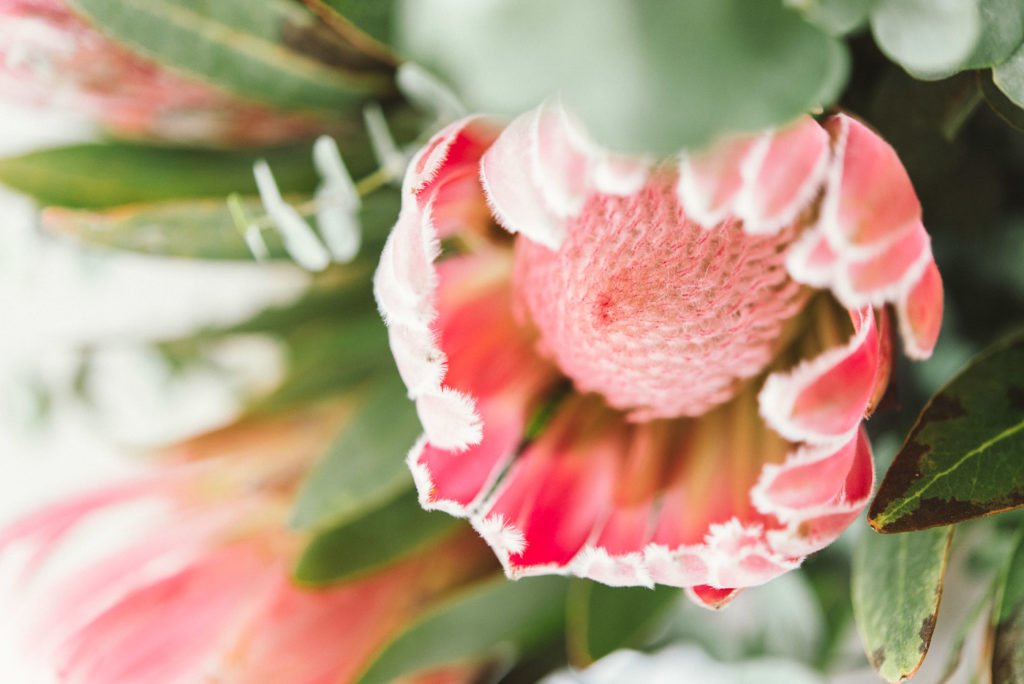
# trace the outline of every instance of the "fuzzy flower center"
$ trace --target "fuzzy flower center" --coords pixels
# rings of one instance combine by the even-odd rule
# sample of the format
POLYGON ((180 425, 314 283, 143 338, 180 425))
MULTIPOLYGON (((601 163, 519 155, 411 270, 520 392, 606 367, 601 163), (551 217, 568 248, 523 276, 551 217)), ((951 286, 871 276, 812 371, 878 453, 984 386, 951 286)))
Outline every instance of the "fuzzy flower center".
POLYGON ((699 415, 735 396, 745 380, 764 371, 784 342, 786 326, 805 304, 806 292, 787 275, 783 255, 796 234, 794 227, 766 237, 746 235, 738 221, 728 220, 709 231, 688 220, 675 192, 675 177, 660 173, 631 196, 591 195, 580 214, 569 223, 566 238, 557 253, 521 237, 516 244, 516 293, 540 334, 541 352, 551 357, 582 392, 599 392, 612 407, 631 411, 635 420, 699 415))

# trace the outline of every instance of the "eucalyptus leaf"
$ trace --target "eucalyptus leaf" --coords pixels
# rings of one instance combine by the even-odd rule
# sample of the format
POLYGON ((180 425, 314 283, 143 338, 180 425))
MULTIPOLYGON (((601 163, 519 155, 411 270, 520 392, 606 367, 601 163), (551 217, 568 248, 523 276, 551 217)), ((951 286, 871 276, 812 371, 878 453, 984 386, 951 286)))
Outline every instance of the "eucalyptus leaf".
MULTIPOLYGON (((323 530, 343 524, 367 513, 413 486, 405 462, 405 457, 422 430, 413 404, 408 401, 404 385, 393 369, 379 374, 347 426, 330 447, 321 462, 314 467, 302 486, 292 513, 292 526, 307 530, 323 530)), ((346 362, 341 356, 345 347, 338 347, 335 363, 346 362)), ((386 342, 382 339, 380 348, 387 349, 386 342)))
POLYGON ((430 611, 411 625, 379 653, 369 667, 357 680, 357 684, 384 684, 400 680, 403 675, 448 664, 482 661, 493 659, 516 659, 541 647, 559 635, 564 627, 564 614, 567 579, 555 576, 545 576, 509 582, 503 577, 477 584, 430 611))
POLYGON ((399 41, 403 53, 448 78, 471 109, 515 116, 558 92, 584 120, 600 142, 623 151, 675 154, 680 148, 699 145, 726 131, 758 129, 786 122, 801 113, 833 102, 846 81, 847 63, 846 47, 778 0, 605 0, 595 12, 592 0, 404 0, 400 14, 399 41))
POLYGON ((181 198, 226 198, 230 193, 257 194, 252 168, 257 159, 266 159, 273 169, 275 177, 282 192, 312 192, 319 181, 313 165, 310 146, 304 145, 249 152, 240 152, 171 148, 115 143, 96 143, 46 149, 0 160, 0 182, 33 197, 45 205, 96 209, 181 198))
POLYGON ((880 532, 895 532, 939 526, 1018 507, 1024 505, 1024 470, 1020 466, 1024 445, 1024 334, 1018 334, 983 352, 928 402, 889 469, 869 510, 869 522, 880 532))
POLYGON ((644 587, 612 587, 587 580, 571 580, 567 603, 567 640, 573 665, 582 668, 618 649, 640 647, 675 601, 679 599, 679 589, 661 585, 652 589, 644 587))
POLYGON ((871 665, 889 682, 896 682, 914 675, 927 653, 937 618, 953 528, 946 528, 888 536, 871 533, 861 535, 854 553, 852 579, 852 596, 855 619, 871 665))
POLYGON ((1024 39, 1024 7, 1016 0, 878 0, 871 14, 871 25, 875 39, 882 51, 913 75, 928 80, 940 79, 964 70, 987 67, 1003 62, 1019 47, 1024 39))
POLYGON ((1024 536, 1021 537, 1008 566, 1001 598, 996 608, 995 619, 995 630, 991 668, 993 684, 1024 684, 1024 536))
POLYGON ((305 585, 320 586, 350 580, 374 571, 429 545, 465 526, 464 522, 442 513, 423 511, 414 492, 409 491, 355 519, 319 533, 311 539, 301 554, 293 574, 296 581, 305 585))
POLYGON ((70 4, 114 39, 159 62, 184 71, 242 97, 289 109, 337 110, 357 103, 371 95, 385 95, 393 90, 393 77, 388 71, 368 69, 363 55, 352 56, 351 51, 312 13, 298 3, 287 0, 216 0, 70 0, 70 4))
POLYGON ((864 26, 868 21, 870 12, 877 0, 786 0, 785 4, 801 11, 810 22, 819 26, 832 35, 841 36, 852 32, 864 26))

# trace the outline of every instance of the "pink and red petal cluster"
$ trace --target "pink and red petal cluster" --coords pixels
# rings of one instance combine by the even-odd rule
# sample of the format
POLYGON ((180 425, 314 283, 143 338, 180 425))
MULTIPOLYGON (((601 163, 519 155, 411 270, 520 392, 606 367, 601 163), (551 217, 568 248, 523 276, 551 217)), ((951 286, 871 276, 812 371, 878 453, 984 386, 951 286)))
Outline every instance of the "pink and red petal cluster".
POLYGON ((867 504, 875 473, 862 423, 888 385, 891 351, 888 308, 894 309, 907 355, 924 359, 935 345, 942 316, 942 288, 913 186, 893 149, 863 124, 841 113, 820 124, 806 116, 779 130, 725 139, 708 148, 662 163, 614 155, 593 144, 565 108, 551 101, 503 126, 483 117, 466 118, 442 130, 415 156, 404 180, 402 212, 381 257, 374 285, 398 368, 421 417, 425 434, 407 457, 424 506, 467 517, 495 551, 511 577, 545 573, 573 574, 616 585, 676 584, 706 606, 722 605, 740 589, 769 581, 833 541, 867 504))
POLYGON ((281 113, 258 103, 246 101, 190 77, 170 71, 110 40, 73 12, 64 0, 0 0, 0 93, 22 102, 62 106, 94 118, 112 132, 122 137, 197 144, 242 145, 270 144, 314 135, 324 125, 308 115, 281 113))
MULTIPOLYGON (((348 410, 322 407, 260 422, 239 424, 180 445, 167 454, 172 461, 143 478, 54 504, 0 531, 0 568, 14 570, 15 586, 4 587, 2 626, 11 626, 35 668, 70 684, 173 684, 181 682, 336 684, 354 681, 379 651, 427 606, 460 584, 493 570, 493 558, 473 535, 457 535, 440 542, 431 552, 407 558, 360 579, 320 591, 294 585, 289 574, 302 541, 283 524, 296 480, 348 410)), ((409 677, 409 682, 456 684, 472 681, 478 667, 466 664, 409 677)))

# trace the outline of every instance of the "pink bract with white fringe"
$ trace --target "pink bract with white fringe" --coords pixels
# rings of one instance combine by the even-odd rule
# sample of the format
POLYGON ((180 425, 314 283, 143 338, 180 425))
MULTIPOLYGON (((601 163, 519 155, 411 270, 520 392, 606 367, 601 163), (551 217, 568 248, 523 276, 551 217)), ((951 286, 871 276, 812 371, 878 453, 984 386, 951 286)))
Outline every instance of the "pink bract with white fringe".
POLYGON ((873 458, 861 424, 888 385, 890 360, 889 309, 894 310, 906 355, 919 360, 930 356, 942 319, 942 288, 912 184, 893 149, 860 121, 841 113, 820 123, 807 116, 775 131, 733 137, 664 164, 618 156, 597 147, 560 103, 548 102, 504 127, 484 117, 468 117, 443 129, 414 157, 404 180, 402 212, 382 254, 374 285, 397 365, 421 418, 425 434, 407 457, 424 507, 467 517, 497 553, 510 577, 552 573, 570 574, 614 585, 683 586, 702 606, 722 606, 742 588, 770 581, 833 541, 866 506, 874 480, 873 458))

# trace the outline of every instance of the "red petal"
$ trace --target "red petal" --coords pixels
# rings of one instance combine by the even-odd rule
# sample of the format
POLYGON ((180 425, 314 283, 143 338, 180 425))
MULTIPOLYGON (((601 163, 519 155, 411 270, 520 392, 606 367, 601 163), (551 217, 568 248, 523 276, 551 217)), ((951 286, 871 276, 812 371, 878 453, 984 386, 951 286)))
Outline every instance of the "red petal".
POLYGON ((934 261, 930 261, 919 279, 896 304, 900 330, 906 354, 915 359, 924 359, 930 356, 937 341, 941 326, 943 310, 943 289, 942 280, 934 261))

